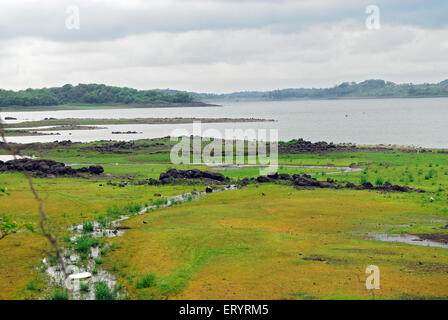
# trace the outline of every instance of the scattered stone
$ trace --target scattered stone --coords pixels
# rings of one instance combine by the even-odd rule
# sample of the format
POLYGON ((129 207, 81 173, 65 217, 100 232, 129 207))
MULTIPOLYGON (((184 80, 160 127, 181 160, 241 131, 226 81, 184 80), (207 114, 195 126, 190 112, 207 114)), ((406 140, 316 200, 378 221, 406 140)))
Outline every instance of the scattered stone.
POLYGON ((121 226, 117 227, 113 230, 117 230, 115 231, 120 230, 126 230, 133 229, 133 228, 126 226, 121 226))
POLYGON ((351 145, 347 146, 348 145, 336 145, 331 142, 329 143, 322 141, 314 143, 310 142, 311 141, 306 141, 301 138, 292 143, 283 143, 279 144, 279 148, 278 149, 280 154, 288 154, 311 153, 321 153, 326 152, 345 151, 354 150, 357 148, 351 145))
POLYGON ((320 257, 305 257, 303 258, 302 259, 302 260, 311 261, 319 261, 323 262, 327 260, 320 257))
POLYGON ((166 172, 159 175, 159 180, 170 179, 208 179, 217 181, 221 182, 228 181, 226 177, 220 173, 206 171, 202 171, 197 169, 187 170, 183 170, 171 169, 166 172))
POLYGON ((38 176, 46 177, 59 176, 80 176, 81 173, 89 173, 94 175, 98 175, 104 172, 103 167, 99 166, 90 166, 89 168, 83 167, 84 168, 75 169, 62 163, 47 159, 37 160, 25 158, 11 160, 4 162, 0 162, 0 172, 4 172, 25 171, 34 173, 38 176))

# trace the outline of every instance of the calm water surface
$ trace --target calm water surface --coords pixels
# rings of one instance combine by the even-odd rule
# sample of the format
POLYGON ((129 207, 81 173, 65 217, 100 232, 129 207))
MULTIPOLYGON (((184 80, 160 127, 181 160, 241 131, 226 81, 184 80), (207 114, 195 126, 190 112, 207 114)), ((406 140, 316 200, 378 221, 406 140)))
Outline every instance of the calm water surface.
MULTIPOLYGON (((16 117, 18 121, 7 121, 10 123, 31 120, 41 120, 47 117, 58 118, 122 118, 153 117, 254 118, 274 119, 278 122, 205 124, 201 124, 203 131, 212 128, 218 129, 223 134, 225 129, 241 128, 268 129, 278 129, 280 140, 287 140, 301 137, 307 140, 333 142, 337 143, 350 142, 361 144, 389 144, 441 148, 448 148, 448 98, 431 98, 427 99, 392 99, 344 100, 284 101, 243 102, 224 102, 222 107, 187 108, 168 108, 89 110, 17 112, 6 112, 1 114, 2 118, 6 116, 16 117)), ((51 136, 9 137, 9 141, 18 142, 42 142, 58 140, 86 141, 103 140, 129 140, 169 136, 177 128, 184 128, 191 132, 192 124, 182 125, 110 125, 107 129, 91 130, 60 131, 61 135, 51 136), (132 131, 143 132, 140 134, 112 135, 111 131, 132 131)), ((206 136, 215 136, 209 132, 206 136)))

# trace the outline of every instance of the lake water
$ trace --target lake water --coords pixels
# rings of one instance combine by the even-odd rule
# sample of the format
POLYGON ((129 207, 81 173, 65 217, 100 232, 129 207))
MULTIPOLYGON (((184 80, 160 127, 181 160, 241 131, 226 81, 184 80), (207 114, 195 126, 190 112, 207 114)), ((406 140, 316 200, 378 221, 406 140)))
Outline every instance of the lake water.
MULTIPOLYGON (((6 121, 11 123, 29 120, 41 120, 47 117, 60 118, 139 118, 153 117, 252 118, 274 119, 278 122, 202 124, 203 131, 212 128, 218 129, 224 135, 224 129, 242 128, 267 129, 278 129, 279 140, 289 140, 295 138, 302 138, 313 141, 323 141, 339 143, 346 142, 361 144, 388 144, 440 148, 448 148, 448 98, 428 98, 423 99, 376 99, 344 100, 280 101, 245 102, 224 102, 222 107, 181 108, 164 108, 56 111, 22 112, 6 112, 1 114, 2 118, 7 116, 16 117, 18 121, 6 121)), ((182 125, 110 125, 107 129, 91 130, 60 131, 61 135, 47 136, 9 137, 8 140, 14 142, 44 142, 58 140, 86 141, 103 140, 129 140, 160 137, 172 135, 174 128, 186 128, 191 134, 192 124, 182 125), (111 131, 132 131, 143 132, 140 134, 124 134, 112 135, 111 131)))

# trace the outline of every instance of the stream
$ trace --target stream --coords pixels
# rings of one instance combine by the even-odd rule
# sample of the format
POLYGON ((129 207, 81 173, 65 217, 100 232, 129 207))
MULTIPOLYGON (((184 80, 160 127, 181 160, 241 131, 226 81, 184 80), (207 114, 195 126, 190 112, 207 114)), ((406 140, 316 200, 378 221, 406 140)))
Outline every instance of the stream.
MULTIPOLYGON (((101 282, 105 282, 112 293, 113 291, 117 299, 127 296, 123 288, 117 288, 117 280, 115 276, 107 271, 100 268, 97 262, 101 257, 101 249, 97 244, 89 248, 90 251, 87 256, 82 259, 81 254, 70 248, 61 248, 68 279, 66 279, 59 263, 46 258, 42 261, 45 267, 45 272, 50 278, 50 284, 57 286, 64 287, 70 291, 72 300, 95 300, 95 283, 101 282)), ((75 235, 70 238, 70 242, 76 246, 78 239, 86 235, 95 238, 106 238, 119 237, 124 235, 124 231, 119 228, 121 222, 135 215, 122 215, 117 219, 110 222, 105 226, 96 221, 92 222, 93 226, 93 231, 85 232, 83 224, 78 224, 70 227, 70 231, 74 231, 75 235)), ((158 209, 166 208, 179 203, 196 200, 202 195, 206 194, 205 190, 200 192, 194 192, 173 196, 167 198, 165 204, 147 206, 137 213, 138 216, 158 209)), ((220 192, 238 189, 233 185, 220 189, 213 190, 213 192, 220 192)), ((102 249, 108 249, 107 246, 102 249)))

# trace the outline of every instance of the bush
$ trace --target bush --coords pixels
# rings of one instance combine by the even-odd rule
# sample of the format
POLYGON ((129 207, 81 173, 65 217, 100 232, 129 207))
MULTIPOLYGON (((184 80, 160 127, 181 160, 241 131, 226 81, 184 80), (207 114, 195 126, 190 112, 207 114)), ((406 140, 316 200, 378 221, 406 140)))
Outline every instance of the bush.
POLYGON ((148 288, 155 284, 156 278, 154 274, 148 274, 143 276, 138 280, 137 280, 135 285, 137 289, 148 288))
POLYGON ((113 300, 115 299, 115 295, 114 294, 107 284, 106 282, 102 281, 103 282, 98 282, 94 284, 94 291, 96 300, 113 300))
POLYGON ((380 186, 384 184, 384 182, 382 178, 383 177, 378 177, 375 182, 376 187, 377 186, 380 186))
POLYGON ((33 291, 37 290, 37 285, 35 281, 31 280, 32 281, 29 281, 26 285, 27 290, 33 291))
POLYGON ((86 232, 93 232, 94 230, 94 226, 92 222, 87 222, 83 223, 83 231, 86 232))
POLYGON ((50 296, 49 300, 68 300, 68 292, 66 290, 60 289, 56 289, 53 294, 54 295, 50 296))
POLYGON ((89 283, 80 283, 80 291, 84 292, 88 292, 89 290, 89 283))
POLYGON ((98 217, 98 221, 101 225, 102 227, 106 227, 107 225, 107 220, 103 215, 99 215, 98 217))
POLYGON ((87 236, 82 236, 78 238, 76 244, 76 250, 82 253, 87 254, 92 246, 98 246, 99 242, 99 240, 98 239, 87 236))

